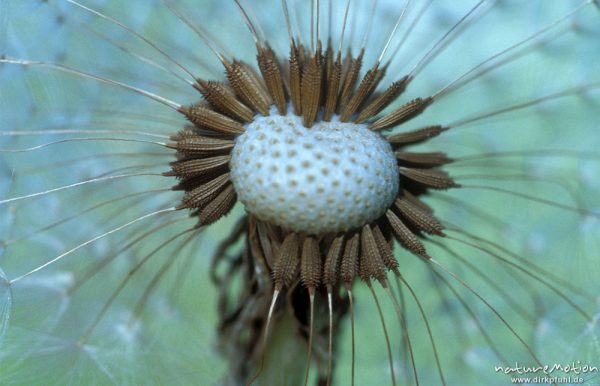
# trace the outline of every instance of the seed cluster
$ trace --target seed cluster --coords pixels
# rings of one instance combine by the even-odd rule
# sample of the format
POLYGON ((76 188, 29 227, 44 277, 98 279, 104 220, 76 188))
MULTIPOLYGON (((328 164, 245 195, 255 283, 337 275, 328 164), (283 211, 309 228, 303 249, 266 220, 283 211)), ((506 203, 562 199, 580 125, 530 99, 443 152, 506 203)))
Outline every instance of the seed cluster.
POLYGON ((420 114, 435 100, 431 97, 413 99, 386 113, 382 113, 398 98, 412 79, 406 76, 393 83, 386 89, 378 91, 378 85, 385 76, 386 68, 377 63, 361 75, 364 52, 344 57, 330 46, 323 51, 319 42, 313 52, 292 40, 289 61, 281 62, 269 45, 257 43, 258 71, 245 62, 222 59, 228 82, 224 83, 199 79, 196 86, 205 99, 199 103, 179 110, 193 124, 173 137, 172 148, 177 150, 177 158, 168 174, 181 180, 175 188, 186 192, 178 209, 188 209, 199 218, 199 226, 210 224, 228 213, 239 198, 257 229, 266 230, 250 241, 265 257, 276 289, 287 287, 299 280, 310 290, 322 285, 330 287, 342 282, 351 285, 357 275, 366 281, 373 277, 384 283, 388 270, 398 273, 392 246, 394 237, 407 250, 423 258, 429 257, 420 238, 423 233, 443 235, 442 228, 432 211, 419 197, 431 189, 446 189, 458 186, 440 167, 452 161, 442 153, 418 153, 406 151, 407 146, 425 141, 443 132, 446 128, 436 125, 387 136, 380 135, 379 131, 396 127, 420 114))

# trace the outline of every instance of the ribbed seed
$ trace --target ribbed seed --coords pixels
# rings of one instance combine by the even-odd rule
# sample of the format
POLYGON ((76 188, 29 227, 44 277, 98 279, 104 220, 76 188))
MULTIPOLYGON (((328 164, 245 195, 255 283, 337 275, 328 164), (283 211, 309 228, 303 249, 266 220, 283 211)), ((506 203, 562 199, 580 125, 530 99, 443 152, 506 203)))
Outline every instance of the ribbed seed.
POLYGON ((226 73, 229 81, 236 94, 246 105, 266 116, 269 114, 269 108, 270 102, 268 94, 263 84, 257 77, 253 70, 244 63, 239 61, 234 61, 231 63, 227 62, 224 64, 226 73))
POLYGON ((267 108, 271 106, 272 102, 271 97, 267 88, 265 84, 264 79, 260 73, 250 64, 242 61, 239 61, 240 64, 245 70, 259 94, 261 98, 266 104, 267 108))
POLYGON ((328 286, 334 286, 337 282, 337 277, 339 269, 340 257, 343 247, 344 235, 340 235, 333 240, 329 248, 325 261, 323 271, 323 283, 328 286))
POLYGON ((386 212, 386 217, 388 220, 396 237, 401 244, 410 251, 420 256, 425 258, 429 258, 427 255, 426 250, 424 246, 415 234, 412 233, 409 229, 398 217, 395 213, 388 209, 386 212))
POLYGON ((325 99, 324 108, 323 121, 330 121, 332 117, 335 112, 338 100, 341 77, 342 67, 340 56, 339 53, 335 61, 332 65, 332 67, 327 78, 327 83, 325 99))
POLYGON ((361 81, 357 89, 353 94, 348 102, 342 108, 340 121, 344 122, 348 122, 352 116, 362 104, 372 93, 376 85, 376 80, 378 76, 378 67, 370 68, 361 81))
POLYGON ((271 47, 258 47, 258 54, 257 58, 260 69, 268 91, 277 108, 280 115, 286 115, 287 111, 287 104, 283 81, 276 56, 271 47))
POLYGON ((331 43, 331 39, 329 39, 326 51, 325 50, 324 61, 324 77, 327 81, 330 78, 332 71, 334 63, 334 53, 331 43))
POLYGON ((232 118, 245 123, 252 121, 254 115, 253 111, 237 99, 234 93, 226 86, 219 82, 211 81, 205 81, 201 79, 197 79, 198 88, 204 97, 216 111, 220 112, 232 118))
POLYGON ((377 120, 369 126, 370 129, 375 131, 384 130, 401 124, 419 115, 430 105, 433 100, 430 96, 427 98, 417 98, 399 107, 399 108, 377 120))
POLYGON ((232 209, 236 202, 237 196, 232 184, 230 184, 211 201, 211 202, 201 209, 198 215, 200 219, 199 225, 208 225, 213 223, 225 215, 232 209))
MULTIPOLYGON (((353 62, 353 59, 350 48, 344 57, 342 63, 341 82, 339 83, 343 86, 348 75, 351 66, 353 62)), ((342 96, 341 95, 342 90, 340 90, 340 94, 338 98, 342 96)))
POLYGON ((164 173, 165 176, 177 176, 180 178, 188 178, 207 174, 227 165, 231 157, 228 155, 221 156, 206 158, 200 158, 182 161, 173 162, 171 165, 172 170, 164 173))
POLYGON ((357 266, 359 250, 360 237, 360 233, 356 233, 347 238, 342 257, 340 269, 340 278, 343 283, 347 285, 351 285, 354 280, 357 270, 357 266))
POLYGON ((402 197, 397 199, 396 199, 394 204, 403 218, 405 218, 420 230, 430 234, 435 234, 440 236, 444 236, 443 228, 437 219, 427 212, 412 204, 408 199, 402 197))
POLYGON ((202 175, 191 177, 187 177, 181 178, 178 184, 172 187, 172 190, 177 191, 183 190, 184 191, 190 191, 211 181, 226 172, 228 170, 225 168, 223 169, 218 169, 209 173, 202 175))
POLYGON ((184 140, 182 139, 197 137, 198 133, 193 129, 196 129, 188 125, 183 129, 173 134, 168 137, 172 140, 175 141, 184 140))
POLYGON ((302 80, 302 64, 298 47, 292 42, 289 63, 289 77, 290 97, 295 115, 302 115, 302 94, 301 90, 302 80))
POLYGON ((428 167, 441 166, 445 164, 451 163, 453 160, 444 153, 440 152, 418 153, 412 152, 408 152, 397 151, 395 154, 397 160, 403 163, 408 163, 420 165, 420 167, 428 167))
POLYGON ((398 195, 409 201, 415 206, 416 206, 422 210, 427 212, 431 214, 433 213, 433 209, 428 205, 413 195, 413 194, 406 190, 402 190, 402 192, 398 195))
POLYGON ((386 137, 387 141, 394 147, 405 145, 413 144, 417 144, 423 142, 439 135, 443 132, 447 130, 447 128, 440 125, 434 125, 403 133, 396 134, 386 137))
POLYGON ((318 242, 313 238, 315 237, 307 236, 303 242, 301 262, 300 275, 302 282, 306 288, 313 289, 317 287, 321 282, 322 270, 322 265, 318 242))
POLYGON ((340 110, 347 104, 351 97, 353 93, 362 66, 362 62, 364 55, 364 49, 362 49, 357 58, 353 59, 349 53, 348 55, 349 63, 342 76, 343 82, 342 90, 340 95, 337 110, 339 114, 340 110))
POLYGON ((226 116, 216 112, 207 107, 197 105, 187 107, 182 107, 178 110, 187 117, 187 119, 200 128, 206 129, 229 135, 234 135, 242 133, 244 129, 243 125, 236 121, 226 116))
POLYGON ((370 225, 366 224, 361 231, 361 250, 359 274, 363 280, 367 281, 370 278, 374 278, 381 282, 385 282, 387 277, 385 265, 381 257, 373 234, 370 225))
POLYGON ((273 277, 275 288, 289 287, 297 276, 298 264, 298 238, 296 233, 292 232, 286 236, 280 248, 279 255, 274 265, 273 272, 273 277))
POLYGON ((410 76, 406 76, 401 79, 391 84, 387 89, 368 104, 365 108, 361 110, 354 122, 357 123, 362 123, 379 113, 397 98, 405 89, 410 79, 410 76))
POLYGON ((189 191, 185 194, 182 200, 182 203, 178 209, 187 208, 199 208, 203 207, 215 197, 222 190, 224 186, 230 183, 229 177, 229 173, 225 173, 208 182, 189 191))
POLYGON ((374 225, 372 230, 373 232, 374 239, 376 243, 382 259, 385 266, 399 276, 399 265, 393 253, 392 249, 390 245, 385 238, 381 230, 378 225, 374 225))
POLYGON ((322 90, 323 72, 323 66, 321 54, 318 50, 313 57, 312 55, 304 69, 301 80, 302 106, 303 123, 305 127, 310 127, 316 118, 320 108, 322 90))
POLYGON ((399 170, 401 175, 430 188, 442 190, 460 186, 445 172, 439 169, 419 169, 415 168, 399 167, 399 170))
POLYGON ((209 155, 217 153, 229 152, 234 146, 234 141, 214 138, 210 138, 196 135, 190 136, 181 136, 176 143, 167 144, 167 147, 177 150, 180 153, 190 155, 209 155))

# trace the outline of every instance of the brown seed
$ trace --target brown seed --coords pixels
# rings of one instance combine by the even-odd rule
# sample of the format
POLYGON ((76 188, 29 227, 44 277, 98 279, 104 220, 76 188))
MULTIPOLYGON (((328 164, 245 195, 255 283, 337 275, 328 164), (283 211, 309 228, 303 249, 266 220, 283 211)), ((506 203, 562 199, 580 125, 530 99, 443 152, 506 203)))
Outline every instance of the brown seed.
POLYGON ((402 222, 394 212, 388 209, 386 212, 386 216, 398 241, 406 248, 410 251, 421 257, 426 258, 430 258, 427 254, 424 246, 417 236, 410 231, 408 227, 402 222))
POLYGON ((213 81, 205 81, 201 79, 197 79, 198 88, 205 98, 215 110, 237 120, 246 123, 252 121, 254 115, 253 111, 237 99, 234 93, 227 87, 221 83, 213 81))
POLYGON ((316 53, 310 57, 307 64, 304 68, 301 81, 301 94, 303 123, 306 128, 311 127, 316 118, 320 108, 322 90, 323 72, 323 68, 322 57, 319 48, 316 53))
POLYGON ((406 190, 402 190, 399 194, 398 196, 403 198, 409 201, 415 206, 426 212, 431 214, 433 213, 433 209, 428 205, 413 195, 413 194, 406 190))
POLYGON ((401 215, 420 230, 430 234, 435 234, 444 237, 443 228, 437 219, 428 212, 423 210, 404 197, 397 198, 394 204, 401 215))
POLYGON ((296 233, 292 232, 287 235, 282 244, 279 251, 279 255, 275 262, 273 270, 273 280, 276 289, 278 288, 289 287, 296 278, 299 263, 298 254, 298 237, 296 233))
POLYGON ((323 270, 323 283, 328 286, 333 286, 337 283, 337 279, 339 268, 340 258, 343 247, 344 241, 344 235, 340 235, 334 239, 329 247, 329 250, 326 257, 323 270))
POLYGON ((205 155, 212 156, 218 154, 228 153, 234 147, 234 142, 231 140, 212 138, 195 135, 184 135, 175 143, 167 144, 167 147, 177 150, 180 154, 200 156, 205 155))
POLYGON ((227 165, 231 157, 228 154, 223 156, 219 156, 206 158, 200 158, 173 162, 171 165, 172 170, 162 174, 166 176, 176 176, 179 178, 188 178, 207 174, 224 167, 227 165))
POLYGON ((343 67, 344 70, 342 78, 343 80, 342 84, 343 84, 339 100, 337 109, 338 113, 346 106, 350 99, 354 91, 355 86, 359 76, 362 65, 365 50, 363 48, 356 59, 354 59, 349 52, 347 58, 348 65, 343 67))
POLYGON ((370 225, 366 224, 361 231, 361 250, 359 274, 364 281, 368 281, 371 277, 383 283, 387 278, 385 265, 381 257, 372 231, 370 225))
POLYGON ((329 40, 328 38, 328 43, 327 48, 325 52, 324 63, 324 77, 327 81, 330 77, 333 69, 334 63, 334 50, 333 50, 331 38, 329 40))
POLYGON ((353 94, 350 99, 341 109, 341 116, 340 120, 347 123, 356 111, 371 95, 377 85, 377 80, 379 78, 380 69, 376 66, 367 71, 367 72, 361 81, 357 89, 353 94))
POLYGON ((418 167, 430 167, 441 166, 452 162, 454 161, 444 153, 440 152, 418 153, 412 152, 408 152, 397 151, 395 154, 397 160, 402 164, 408 163, 411 164, 418 165, 418 167))
POLYGON ((377 96, 363 109, 359 113, 357 117, 354 121, 356 123, 362 123, 379 113, 397 98, 405 89, 411 78, 406 76, 401 79, 391 84, 384 92, 377 96))
POLYGON ((200 128, 218 132, 223 134, 234 135, 242 133, 244 129, 243 125, 236 121, 226 116, 216 112, 207 107, 199 105, 194 105, 187 107, 182 107, 178 110, 183 114, 195 125, 200 128))
POLYGON ((224 62, 225 70, 230 83, 236 94, 246 105, 265 116, 269 115, 270 98, 266 89, 261 80, 249 66, 240 61, 233 61, 232 63, 224 62))
POLYGON ((357 267, 359 250, 360 235, 359 233, 355 233, 351 235, 346 235, 346 241, 342 257, 340 269, 340 278, 343 283, 350 286, 353 282, 357 271, 357 267))
POLYGON ((321 283, 322 269, 322 265, 318 242, 316 241, 314 237, 309 236, 305 238, 302 249, 300 277, 305 287, 309 289, 314 289, 321 283))
POLYGON ((417 144, 425 141, 429 139, 437 136, 449 129, 440 125, 434 125, 407 132, 391 135, 386 138, 393 148, 400 146, 412 144, 417 144))
POLYGON ((331 66, 331 69, 327 78, 326 91, 324 107, 323 121, 330 121, 335 111, 337 104, 338 100, 342 69, 341 58, 339 54, 331 66))
POLYGON ((429 188, 443 190, 460 186, 445 172, 439 169, 423 169, 400 167, 399 170, 401 175, 421 184, 429 188))
POLYGON ((287 102, 282 78, 277 58, 271 47, 267 46, 257 46, 258 53, 257 58, 260 69, 267 88, 273 101, 274 101, 280 115, 285 115, 287 112, 287 102))
POLYGON ((417 98, 399 107, 399 108, 377 120, 368 127, 375 131, 384 130, 401 124, 408 121, 422 113, 434 100, 430 97, 426 98, 417 98))
POLYGON ((201 209, 198 215, 200 219, 199 221, 199 225, 208 225, 215 222, 225 215, 232 209, 236 202, 237 196, 232 184, 230 184, 211 201, 211 202, 201 209))
POLYGON ((299 50, 295 43, 293 40, 290 48, 289 71, 289 78, 290 96, 294 112, 298 116, 302 114, 302 93, 301 89, 302 79, 302 63, 299 50))
POLYGON ((225 173, 205 184, 203 184, 187 192, 184 196, 180 208, 202 208, 215 197, 216 197, 221 190, 228 184, 230 184, 229 173, 225 173))
POLYGON ((372 229, 374 238, 378 249, 382 259, 386 267, 397 275, 400 275, 399 269, 399 265, 393 253, 392 248, 388 242, 385 238, 379 226, 380 225, 375 224, 372 229))

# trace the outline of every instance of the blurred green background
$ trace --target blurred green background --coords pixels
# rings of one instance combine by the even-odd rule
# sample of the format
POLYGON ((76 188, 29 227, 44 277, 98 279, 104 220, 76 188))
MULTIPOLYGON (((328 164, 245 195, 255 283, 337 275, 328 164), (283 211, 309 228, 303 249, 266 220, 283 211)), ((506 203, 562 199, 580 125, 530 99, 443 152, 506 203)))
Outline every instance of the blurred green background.
MULTIPOLYGON (((157 176, 138 176, 97 184, 91 184, 41 197, 0 205, 0 384, 178 384, 221 385, 227 372, 227 360, 216 352, 216 291, 208 277, 211 251, 230 230, 243 207, 179 248, 183 239, 164 247, 134 276, 107 311, 83 348, 76 344, 131 268, 166 240, 192 225, 192 221, 168 222, 183 215, 155 216, 93 243, 10 287, 5 283, 85 241, 157 209, 169 207, 180 197, 172 192, 125 197, 136 192, 168 188, 173 183, 157 176), (131 317, 148 284, 169 258, 174 263, 150 297, 138 319, 131 317), (119 254, 85 285, 72 291, 87 271, 119 254), (42 227, 69 216, 75 219, 46 231, 42 227), (102 208, 82 213, 87 207, 104 202, 102 208), (127 246, 146 231, 149 235, 131 247, 127 246)), ((514 197, 474 188, 434 194, 428 201, 443 220, 508 248, 546 271, 531 270, 560 287, 556 277, 590 295, 585 297, 562 289, 566 297, 581 305, 594 320, 585 320, 554 291, 480 251, 449 241, 447 245, 486 276, 481 276, 459 259, 431 244, 429 253, 476 289, 535 350, 543 364, 581 362, 599 366, 598 310, 600 226, 597 216, 584 216, 514 197)), ((578 155, 519 156, 458 163, 447 169, 466 184, 490 185, 600 212, 598 90, 461 126, 419 148, 424 151, 444 151, 455 157, 500 151, 573 149, 578 155)), ((172 134, 184 124, 175 112, 125 90, 38 67, 0 64, 0 149, 24 148, 62 139, 113 137, 165 141, 127 131, 172 134), (109 130, 105 133, 48 134, 62 129, 109 130)), ((0 5, 0 55, 25 59, 54 61, 151 91, 184 104, 199 98, 191 87, 156 66, 176 67, 129 32, 63 1, 5 0, 0 5), (130 54, 154 60, 156 67, 130 54)), ((433 123, 445 124, 583 84, 599 83, 600 73, 594 59, 600 51, 600 12, 590 4, 549 34, 548 44, 525 47, 523 56, 446 96, 403 130, 433 123)), ((431 324, 448 385, 506 385, 509 380, 492 369, 501 363, 481 332, 482 328, 509 363, 532 361, 523 347, 489 308, 456 282, 449 279, 477 319, 415 258, 398 250, 402 273, 417 293, 431 324)), ((105 173, 158 173, 167 170, 171 152, 143 143, 93 140, 57 144, 35 151, 0 154, 0 200, 94 178, 105 173)), ((552 23, 579 4, 571 1, 504 1, 496 3, 417 76, 403 100, 433 93, 481 61, 552 23)), ((208 78, 224 78, 218 62, 200 39, 158 1, 95 1, 84 3, 114 17, 157 43, 182 65, 208 78)), ((357 385, 391 384, 385 343, 371 295, 363 285, 356 284, 357 385)), ((176 7, 221 43, 227 53, 253 62, 253 41, 234 4, 203 0, 176 2, 176 7)), ((391 63, 384 85, 402 76, 475 2, 433 2, 391 63)), ((408 324, 422 385, 440 384, 426 330, 415 304, 405 290, 408 324)), ((273 47, 285 56, 288 41, 279 1, 252 1, 251 11, 273 47)), ((401 9, 399 2, 380 0, 367 39, 367 64, 378 55, 401 9)), ((410 372, 400 346, 402 331, 385 293, 379 291, 394 349, 395 369, 402 385, 410 372)), ((353 2, 346 40, 358 50, 369 22, 371 2, 353 2)), ((350 384, 350 336, 348 319, 339 328, 335 385, 350 384)), ((309 2, 296 2, 294 8, 303 39, 308 39, 309 2)), ((334 38, 338 39, 345 1, 332 1, 334 38)), ((294 384, 276 363, 270 379, 281 385, 294 384)), ((303 372, 305 348, 288 349, 282 342, 303 372)), ((416 1, 409 15, 414 17, 425 3, 416 1)), ((600 384, 595 373, 584 384, 600 384)), ((401 29, 391 47, 398 45, 405 30, 401 29)))

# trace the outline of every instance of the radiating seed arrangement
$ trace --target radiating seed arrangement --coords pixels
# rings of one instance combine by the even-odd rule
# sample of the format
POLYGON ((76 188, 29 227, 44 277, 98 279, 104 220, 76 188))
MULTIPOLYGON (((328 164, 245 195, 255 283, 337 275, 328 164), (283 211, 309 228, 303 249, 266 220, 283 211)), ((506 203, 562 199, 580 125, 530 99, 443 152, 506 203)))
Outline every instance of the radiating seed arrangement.
MULTIPOLYGON (((422 112, 435 99, 431 97, 414 99, 386 114, 378 114, 398 99, 411 78, 406 75, 386 89, 378 90, 378 84, 385 75, 385 69, 377 62, 360 78, 363 54, 344 57, 330 45, 323 51, 319 41, 314 52, 293 39, 287 66, 265 43, 257 42, 257 58, 260 75, 246 62, 224 60, 223 64, 228 81, 226 85, 199 79, 199 89, 206 102, 178 109, 195 125, 172 137, 178 160, 167 174, 176 176, 180 181, 176 188, 186 191, 179 209, 192 209, 201 226, 209 225, 228 213, 236 203, 236 196, 242 193, 250 222, 257 232, 252 251, 257 251, 253 259, 264 260, 271 277, 274 294, 267 325, 277 298, 282 291, 291 291, 300 283, 310 299, 309 341, 313 338, 313 311, 316 292, 322 292, 331 312, 333 293, 342 285, 349 291, 358 278, 368 284, 374 279, 388 289, 388 271, 401 276, 393 252, 394 238, 410 252, 423 259, 430 259, 419 235, 428 234, 443 236, 442 227, 431 209, 418 198, 430 189, 443 190, 460 186, 440 168, 451 160, 442 153, 421 153, 406 151, 406 145, 424 141, 446 129, 439 125, 416 129, 391 138, 387 149, 379 143, 389 139, 368 133, 401 125, 422 112), (315 140, 303 143, 299 154, 295 143, 303 142, 316 125, 323 127, 320 150, 314 153, 315 140), (323 166, 322 175, 310 172, 312 164, 337 153, 323 166), (394 159, 392 150, 396 151, 396 162, 385 160, 373 163, 379 157, 394 159), (244 126, 252 127, 253 135, 248 139, 244 126), (273 167, 285 168, 282 176, 273 167), (373 122, 357 128, 357 124, 366 121, 373 122), (287 143, 280 148, 279 141, 287 143)), ((255 336, 247 343, 250 357, 260 356, 263 349, 255 336)), ((335 313, 346 313, 347 307, 336 307, 335 313)))
MULTIPOLYGON (((509 367, 520 361, 536 367, 564 361, 598 366, 599 347, 573 342, 563 351, 551 341, 574 336, 573 325, 587 343, 598 337, 594 305, 599 287, 585 288, 551 267, 566 256, 558 240, 539 247, 514 245, 515 239, 535 240, 534 219, 553 224, 552 237, 572 229, 581 266, 594 261, 587 243, 598 244, 598 187, 582 170, 587 161, 595 174, 600 156, 592 143, 572 144, 553 122, 527 121, 521 137, 532 146, 489 148, 485 136, 510 137, 499 130, 495 118, 509 115, 518 127, 519 114, 540 106, 566 105, 562 118, 573 112, 584 123, 598 107, 598 73, 523 98, 499 97, 500 104, 484 100, 485 91, 467 102, 461 93, 471 87, 498 88, 510 95, 531 74, 510 70, 515 63, 541 52, 566 36, 592 43, 600 34, 588 19, 600 20, 597 2, 570 3, 503 45, 486 50, 469 67, 447 61, 461 69, 430 88, 419 83, 426 69, 487 16, 536 9, 486 0, 460 7, 428 1, 384 2, 325 1, 235 2, 213 8, 237 11, 235 19, 254 43, 254 53, 241 56, 214 30, 185 13, 189 5, 166 0, 155 4, 181 28, 189 28, 215 63, 203 72, 164 48, 162 38, 121 20, 111 7, 68 1, 39 5, 61 16, 63 7, 82 14, 75 20, 97 40, 122 52, 127 57, 181 82, 172 93, 137 82, 136 67, 124 78, 71 61, 72 52, 55 61, 14 54, 10 44, 0 63, 4 72, 14 68, 70 77, 78 84, 100 84, 110 91, 139 96, 151 106, 139 113, 121 102, 123 114, 94 105, 81 128, 75 118, 56 125, 44 121, 41 131, 2 127, 1 155, 7 159, 7 194, 0 199, 10 232, 0 238, 0 346, 6 333, 7 355, 0 354, 8 383, 25 384, 44 376, 51 383, 163 383, 177 374, 184 382, 270 385, 391 384, 470 384, 481 379, 510 383, 510 378, 492 365, 509 367), (116 160, 108 171, 87 171, 73 182, 40 189, 21 183, 19 157, 62 145, 76 150, 79 142, 110 142, 108 157, 116 160), (196 331, 207 304, 216 298, 216 340, 227 370, 208 364, 203 371, 199 356, 181 360, 169 354, 208 344, 184 333, 174 341, 149 338, 154 334, 179 335, 177 320, 196 331), (66 222, 83 223, 96 209, 101 227, 78 242, 51 243, 66 222), (42 207, 78 205, 53 219, 26 226, 19 214, 39 211, 35 201, 62 194, 60 202, 42 201, 42 207), (406 61, 402 51, 432 12, 442 26, 406 61), (530 122, 552 128, 558 147, 548 151, 539 136, 529 139, 530 122), (208 262, 200 268, 216 288, 215 296, 196 291, 200 276, 192 268, 197 260, 208 262), (232 223, 212 235, 218 242, 209 252, 197 241, 225 220, 232 223), (283 28, 275 36, 260 12, 267 3, 283 28), (123 362, 110 364, 100 347, 107 344, 127 353, 123 362), (572 319, 550 323, 553 307, 565 307, 572 319), (453 136, 472 125, 493 127, 488 132, 453 136), (118 299, 131 286, 134 301, 120 309, 118 299), (538 156, 535 166, 553 170, 540 173, 521 169, 538 156), (133 363, 134 349, 157 359, 133 363), (159 179, 162 184, 128 183, 131 178, 159 179), (130 212, 147 198, 153 211, 130 212), (152 115, 157 104, 169 111, 168 119, 152 115), (368 365, 371 346, 376 347, 379 362, 368 365), (18 142, 62 134, 59 140, 18 142), (485 79, 502 70, 500 85, 485 79), (136 164, 119 164, 126 156, 141 160, 136 164), (460 109, 469 102, 477 107, 468 114, 460 109), (117 338, 94 340, 111 330, 117 338), (108 35, 109 26, 128 37, 108 35), (91 188, 72 199, 70 191, 91 188), (124 150, 111 149, 112 143, 125 145, 124 150), (143 347, 141 336, 155 342, 143 347), (105 23, 102 29, 86 18, 105 23), (503 330, 498 335, 487 324, 503 330)), ((54 180, 62 179, 60 162, 75 173, 90 154, 38 164, 54 180)), ((99 163, 102 151, 91 150, 99 163)), ((581 374, 587 380, 598 371, 581 374)))

